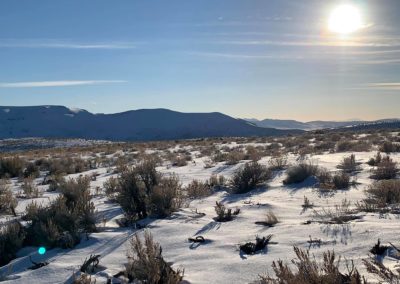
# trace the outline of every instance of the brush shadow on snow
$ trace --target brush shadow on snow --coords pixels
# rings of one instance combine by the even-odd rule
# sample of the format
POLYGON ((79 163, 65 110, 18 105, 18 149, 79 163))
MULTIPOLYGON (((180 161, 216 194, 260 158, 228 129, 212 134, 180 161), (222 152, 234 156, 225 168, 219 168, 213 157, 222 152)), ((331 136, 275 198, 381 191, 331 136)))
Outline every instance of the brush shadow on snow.
POLYGON ((239 255, 242 260, 247 260, 249 256, 250 257, 256 255, 263 255, 268 254, 269 248, 268 250, 268 245, 265 249, 257 251, 256 253, 252 254, 247 254, 242 251, 243 250, 239 250, 239 255))
POLYGON ((258 195, 265 193, 268 189, 268 187, 264 186, 260 187, 259 187, 251 191, 246 193, 236 194, 228 194, 222 198, 220 202, 228 204, 235 203, 241 201, 245 201, 245 200, 258 195))
POLYGON ((197 236, 195 235, 200 235, 208 232, 212 230, 219 230, 221 223, 220 222, 212 221, 199 230, 193 235, 197 236))
POLYGON ((327 236, 336 239, 334 240, 340 239, 341 244, 347 245, 349 240, 352 240, 352 230, 351 224, 326 224, 321 227, 321 231, 327 236))
POLYGON ((196 249, 200 247, 200 246, 204 246, 212 243, 214 242, 211 240, 206 239, 205 241, 200 243, 201 242, 194 242, 190 244, 189 248, 192 249, 196 249))
POLYGON ((229 165, 223 164, 225 165, 218 166, 214 171, 213 169, 212 174, 220 174, 220 173, 233 168, 237 167, 237 165, 229 165))
POLYGON ((287 185, 284 185, 284 188, 289 190, 289 192, 293 194, 297 192, 299 190, 306 188, 313 188, 317 185, 318 181, 318 180, 316 177, 312 176, 310 177, 307 178, 307 179, 300 183, 296 183, 287 185))

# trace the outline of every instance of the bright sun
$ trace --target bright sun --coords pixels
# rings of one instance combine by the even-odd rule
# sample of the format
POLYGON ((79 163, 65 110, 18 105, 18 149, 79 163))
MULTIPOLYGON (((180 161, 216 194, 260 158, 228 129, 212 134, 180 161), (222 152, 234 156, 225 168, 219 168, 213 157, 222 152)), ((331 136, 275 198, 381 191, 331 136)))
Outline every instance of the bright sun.
POLYGON ((350 5, 342 5, 335 8, 331 13, 329 19, 328 26, 330 31, 336 33, 346 35, 354 32, 361 29, 363 25, 361 14, 359 9, 354 6, 350 5))

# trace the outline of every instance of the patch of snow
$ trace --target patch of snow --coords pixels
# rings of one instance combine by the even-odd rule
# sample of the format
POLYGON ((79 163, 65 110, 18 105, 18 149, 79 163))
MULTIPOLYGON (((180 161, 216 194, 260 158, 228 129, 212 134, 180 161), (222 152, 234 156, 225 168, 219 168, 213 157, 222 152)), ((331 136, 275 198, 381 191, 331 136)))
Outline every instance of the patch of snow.
POLYGON ((8 113, 12 110, 8 109, 3 109, 3 111, 6 113, 8 113))
POLYGON ((83 109, 75 108, 69 108, 70 111, 74 113, 78 113, 83 111, 83 109))

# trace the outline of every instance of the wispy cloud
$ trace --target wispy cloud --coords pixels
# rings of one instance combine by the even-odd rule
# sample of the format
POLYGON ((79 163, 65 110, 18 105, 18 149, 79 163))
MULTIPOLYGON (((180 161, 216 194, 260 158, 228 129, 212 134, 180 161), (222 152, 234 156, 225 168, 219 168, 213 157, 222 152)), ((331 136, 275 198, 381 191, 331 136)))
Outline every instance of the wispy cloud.
POLYGON ((25 88, 48 87, 62 87, 73 86, 90 85, 94 85, 114 83, 124 83, 128 81, 120 80, 87 80, 83 81, 71 80, 67 80, 65 81, 47 81, 25 82, 16 82, 0 83, 0 88, 25 88))
POLYGON ((395 82, 393 83, 374 83, 368 84, 368 87, 371 88, 385 90, 400 90, 400 83, 395 82))
POLYGON ((217 42, 221 44, 236 45, 249 45, 282 46, 292 46, 296 47, 297 46, 304 47, 321 46, 344 47, 387 47, 400 46, 400 43, 394 44, 382 42, 367 42, 361 41, 339 40, 332 41, 328 40, 304 41, 296 41, 262 40, 240 40, 236 41, 223 41, 217 42))
POLYGON ((270 60, 300 60, 304 58, 302 56, 290 55, 275 55, 271 54, 267 55, 253 54, 244 54, 226 53, 220 52, 222 53, 212 52, 188 52, 188 54, 196 56, 207 57, 218 58, 235 59, 252 60, 250 59, 259 60, 263 60, 261 59, 270 60))
POLYGON ((114 49, 133 49, 137 47, 137 43, 118 42, 96 43, 82 43, 62 41, 51 41, 45 40, 41 41, 31 40, 24 41, 4 40, 0 40, 0 48, 38 48, 61 49, 107 49, 111 50, 114 49))

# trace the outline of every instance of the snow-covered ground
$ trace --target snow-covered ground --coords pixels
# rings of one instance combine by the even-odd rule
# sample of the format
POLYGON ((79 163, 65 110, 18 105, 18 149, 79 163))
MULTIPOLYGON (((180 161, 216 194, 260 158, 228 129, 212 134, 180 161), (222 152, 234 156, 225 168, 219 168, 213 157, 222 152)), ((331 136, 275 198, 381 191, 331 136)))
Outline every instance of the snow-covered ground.
MULTIPOLYGON (((364 163, 377 152, 360 152, 354 153, 363 170, 356 174, 358 185, 347 190, 337 192, 332 196, 323 196, 314 188, 311 180, 292 186, 284 186, 282 182, 285 176, 285 171, 278 172, 266 186, 244 194, 230 194, 222 190, 206 198, 192 201, 189 205, 165 219, 148 220, 147 228, 163 248, 163 257, 175 267, 185 269, 185 280, 191 283, 249 283, 257 279, 258 275, 272 272, 271 266, 272 261, 280 259, 290 262, 294 257, 293 246, 309 249, 319 259, 324 251, 333 249, 336 253, 354 261, 361 273, 366 273, 361 260, 367 257, 369 250, 379 238, 384 242, 399 243, 399 228, 400 220, 392 214, 384 217, 371 213, 359 213, 363 219, 340 225, 312 223, 304 226, 305 221, 313 219, 313 210, 332 207, 346 199, 353 204, 365 197, 364 189, 373 181, 369 178, 371 167, 364 163), (251 256, 240 254, 239 245, 254 240, 256 236, 266 236, 273 233, 274 244, 269 245, 267 250, 251 256), (221 201, 228 207, 241 209, 240 214, 231 222, 220 223, 213 220, 216 215, 214 208, 216 201, 221 201), (272 228, 256 225, 255 221, 262 221, 268 210, 272 210, 279 219, 279 223, 272 228), (195 245, 188 242, 188 237, 201 235, 210 241, 205 244, 195 245), (321 247, 309 247, 308 241, 310 237, 323 240, 321 247), (304 211, 302 207, 305 195, 316 207, 304 211)), ((121 271, 126 263, 129 240, 135 233, 143 233, 143 229, 119 228, 115 220, 124 216, 121 208, 101 194, 93 197, 99 220, 99 232, 92 234, 73 249, 52 249, 42 256, 37 253, 37 248, 25 248, 20 251, 17 258, 8 265, 0 269, 0 274, 9 274, 7 283, 64 283, 72 280, 73 273, 78 271, 85 258, 92 254, 101 254, 100 264, 104 269, 94 275, 98 283, 106 283, 108 277, 121 271), (50 264, 37 270, 27 270, 31 264, 29 257, 36 261, 46 261, 50 264), (107 221, 104 227, 100 220, 104 217, 107 221)), ((233 166, 218 163, 213 167, 204 169, 208 157, 196 158, 185 167, 172 167, 168 165, 157 168, 163 173, 176 173, 184 186, 194 179, 207 180, 213 174, 222 175, 229 178, 245 161, 233 166)), ((351 153, 327 153, 310 157, 311 161, 332 171, 337 171, 336 167, 344 157, 351 153)), ((112 175, 107 172, 107 168, 100 168, 81 174, 90 174, 95 171, 99 174, 96 181, 91 182, 92 193, 112 175)), ((46 203, 58 194, 45 192, 43 196, 35 201, 46 203)), ((31 200, 20 200, 17 209, 17 213, 22 213, 31 200)), ((386 257, 384 263, 391 267, 397 264, 397 259, 386 257)), ((297 161, 295 155, 289 155, 289 162, 293 164, 297 161)), ((394 160, 400 163, 400 154, 391 154, 394 160)), ((270 157, 263 157, 259 162, 266 165, 270 157)), ((17 180, 13 180, 14 192, 18 192, 17 180)), ((11 217, 3 217, 0 221, 5 222, 11 217)))

